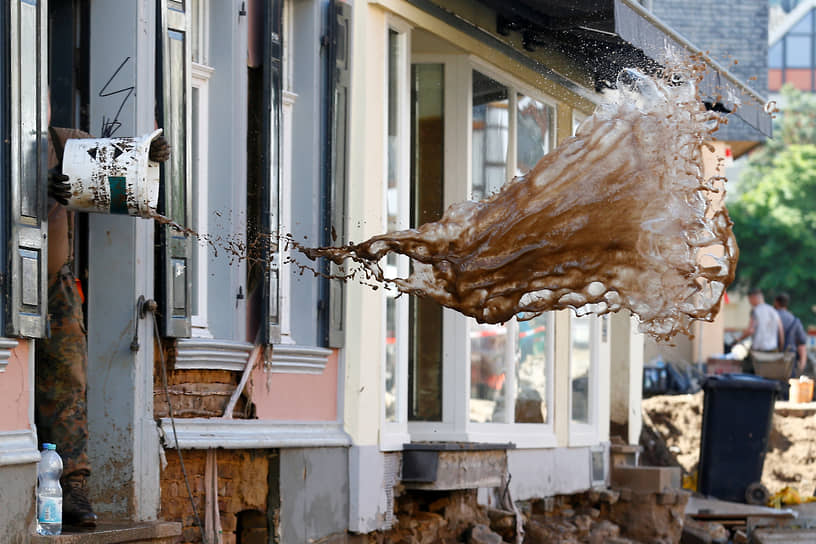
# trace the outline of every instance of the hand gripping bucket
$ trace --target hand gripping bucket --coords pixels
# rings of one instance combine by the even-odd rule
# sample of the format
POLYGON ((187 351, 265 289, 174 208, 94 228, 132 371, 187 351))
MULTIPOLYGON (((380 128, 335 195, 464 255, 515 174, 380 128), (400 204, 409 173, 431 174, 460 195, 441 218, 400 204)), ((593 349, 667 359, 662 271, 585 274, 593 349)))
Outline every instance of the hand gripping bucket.
POLYGON ((162 133, 162 128, 153 132, 140 137, 126 138, 70 139, 65 143, 62 171, 68 176, 71 193, 67 206, 72 209, 86 212, 129 215, 151 218, 156 209, 159 191, 159 164, 148 159, 150 143, 162 133))

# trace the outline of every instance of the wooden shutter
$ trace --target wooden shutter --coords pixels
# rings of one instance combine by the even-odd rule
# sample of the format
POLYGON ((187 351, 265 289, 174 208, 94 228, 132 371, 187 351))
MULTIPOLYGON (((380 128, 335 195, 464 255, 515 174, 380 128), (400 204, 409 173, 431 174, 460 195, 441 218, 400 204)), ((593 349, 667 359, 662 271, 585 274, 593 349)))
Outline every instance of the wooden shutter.
POLYGON ((3 76, 11 84, 4 88, 4 106, 8 103, 8 111, 3 113, 4 121, 2 164, 2 176, 11 180, 6 186, 9 190, 5 200, 9 211, 6 226, 9 242, 5 269, 7 281, 3 282, 4 295, 8 304, 5 334, 32 337, 44 337, 47 325, 47 63, 47 6, 45 0, 12 0, 4 5, 3 23, 8 40, 3 42, 3 76))
MULTIPOLYGON (((190 162, 191 136, 190 130, 191 110, 190 98, 191 74, 190 13, 185 10, 185 2, 174 0, 158 0, 159 20, 157 51, 157 67, 161 67, 157 79, 157 97, 159 122, 172 149, 170 159, 162 166, 162 185, 159 202, 159 212, 183 227, 191 226, 191 166, 190 162)), ((157 288, 162 334, 168 337, 189 337, 191 333, 192 281, 191 275, 192 241, 190 237, 171 225, 157 225, 157 288)))
MULTIPOLYGON (((331 162, 329 172, 329 186, 330 204, 329 217, 333 243, 340 244, 347 242, 346 223, 348 164, 348 125, 350 74, 351 5, 341 1, 332 0, 330 4, 331 15, 330 20, 330 87, 332 94, 329 117, 330 123, 330 137, 329 150, 331 162)), ((344 313, 345 291, 343 282, 332 280, 329 285, 328 324, 328 347, 343 347, 345 340, 344 313)), ((337 265, 330 264, 332 273, 338 273, 337 265)))
POLYGON ((282 82, 281 78, 282 60, 282 0, 273 0, 264 4, 264 55, 262 67, 263 71, 263 131, 261 138, 263 144, 261 157, 262 197, 266 206, 262 215, 263 231, 268 236, 264 242, 265 274, 263 297, 266 316, 263 343, 270 344, 279 342, 281 334, 280 299, 280 249, 277 236, 280 227, 281 153, 281 102, 282 82))

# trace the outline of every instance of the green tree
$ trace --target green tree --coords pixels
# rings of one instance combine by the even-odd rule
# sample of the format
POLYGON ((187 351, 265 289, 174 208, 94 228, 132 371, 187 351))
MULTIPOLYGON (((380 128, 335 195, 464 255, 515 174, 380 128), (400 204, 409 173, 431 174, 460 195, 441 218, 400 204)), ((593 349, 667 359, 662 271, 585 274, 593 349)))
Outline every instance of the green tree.
POLYGON ((787 87, 783 92, 784 107, 775 120, 774 137, 750 157, 741 177, 738 198, 729 204, 729 212, 734 222, 734 232, 740 248, 740 258, 737 271, 737 285, 741 287, 756 286, 771 294, 786 291, 791 295, 791 310, 806 324, 816 324, 816 314, 810 309, 816 301, 816 98, 787 87))

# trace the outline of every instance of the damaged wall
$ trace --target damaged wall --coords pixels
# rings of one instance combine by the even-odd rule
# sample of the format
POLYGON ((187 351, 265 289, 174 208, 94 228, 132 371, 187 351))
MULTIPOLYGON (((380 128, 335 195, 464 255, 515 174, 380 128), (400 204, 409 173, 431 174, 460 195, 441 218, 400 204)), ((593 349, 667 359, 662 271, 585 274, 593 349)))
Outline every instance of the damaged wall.
MULTIPOLYGON (((240 513, 253 510, 267 515, 269 489, 268 478, 271 466, 275 472, 278 461, 278 452, 274 450, 217 450, 218 495, 217 499, 224 544, 234 544, 241 541, 237 539, 240 513)), ((160 518, 169 521, 179 521, 183 524, 182 543, 201 543, 201 533, 195 522, 178 456, 176 450, 166 450, 167 466, 161 473, 161 497, 160 518)), ((202 525, 205 519, 206 488, 205 484, 206 450, 182 450, 184 463, 191 489, 202 525)))

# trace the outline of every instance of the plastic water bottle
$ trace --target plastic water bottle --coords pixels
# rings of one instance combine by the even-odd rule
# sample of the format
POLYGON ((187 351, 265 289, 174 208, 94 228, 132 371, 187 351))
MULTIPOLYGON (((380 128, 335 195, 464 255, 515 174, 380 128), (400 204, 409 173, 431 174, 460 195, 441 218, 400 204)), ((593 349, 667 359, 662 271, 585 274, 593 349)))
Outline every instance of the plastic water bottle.
POLYGON ((42 535, 60 535, 62 527, 62 489, 60 483, 60 478, 63 467, 62 461, 56 450, 55 444, 44 443, 38 468, 37 513, 37 532, 42 535))

